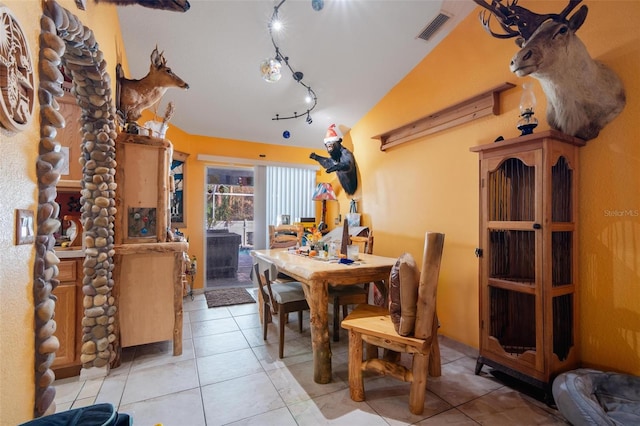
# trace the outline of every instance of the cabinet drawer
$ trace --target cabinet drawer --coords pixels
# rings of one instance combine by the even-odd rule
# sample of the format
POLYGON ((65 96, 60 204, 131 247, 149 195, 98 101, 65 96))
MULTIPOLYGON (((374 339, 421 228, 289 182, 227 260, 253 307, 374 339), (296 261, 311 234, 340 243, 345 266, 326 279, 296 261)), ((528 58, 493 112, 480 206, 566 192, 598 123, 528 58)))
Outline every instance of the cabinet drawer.
POLYGON ((76 260, 70 260, 68 261, 61 261, 59 265, 59 273, 58 278, 60 282, 71 281, 76 281, 76 260))

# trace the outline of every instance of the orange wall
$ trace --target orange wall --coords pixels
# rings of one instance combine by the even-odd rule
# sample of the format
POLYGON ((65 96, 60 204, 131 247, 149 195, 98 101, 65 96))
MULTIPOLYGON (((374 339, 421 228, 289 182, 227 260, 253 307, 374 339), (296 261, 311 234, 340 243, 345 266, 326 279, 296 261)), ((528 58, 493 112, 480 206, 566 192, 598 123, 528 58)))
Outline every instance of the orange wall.
MULTIPOLYGON (((538 83, 531 78, 518 78, 509 72, 508 64, 517 47, 512 41, 495 39, 484 32, 474 12, 344 136, 344 144, 354 152, 358 166, 360 186, 355 195, 364 224, 372 227, 376 236, 375 250, 377 254, 396 257, 406 250, 419 259, 422 253, 424 231, 431 230, 447 233, 438 299, 441 333, 478 348, 478 262, 473 252, 478 242, 478 158, 468 147, 491 142, 498 136, 516 137, 520 88, 502 93, 500 115, 484 118, 381 152, 378 141, 371 137, 451 105, 507 81, 519 85, 532 80, 538 100, 539 131, 548 129, 545 117, 546 101, 538 83)), ((638 117, 640 88, 637 77, 640 60, 638 44, 640 36, 634 25, 640 17, 640 3, 624 1, 589 2, 589 15, 579 34, 593 57, 606 63, 620 75, 626 87, 628 100, 623 113, 581 151, 579 282, 581 351, 585 365, 640 374, 640 292, 636 291, 640 283, 639 218, 635 216, 613 217, 609 211, 640 211, 638 158, 640 129, 631 117, 638 117)), ((196 153, 256 159, 259 152, 267 154, 267 160, 308 163, 308 150, 199 137, 170 128, 168 138, 174 142, 175 149, 192 153, 188 161, 187 214, 192 255, 202 256, 202 230, 193 226, 204 222, 202 199, 205 163, 196 161, 196 153)), ((327 204, 329 225, 339 213, 344 218, 349 209, 349 201, 343 192, 338 190, 339 202, 327 204)), ((536 10, 562 10, 565 1, 536 2, 536 10)), ((320 173, 318 180, 336 183, 335 176, 320 173)), ((203 286, 201 273, 196 288, 203 286)))
MULTIPOLYGON (((517 47, 509 41, 493 39, 482 31, 474 13, 345 135, 345 145, 353 150, 359 167, 360 188, 356 194, 364 223, 373 227, 376 236, 375 253, 396 257, 405 250, 420 258, 425 230, 434 230, 447 233, 438 301, 443 334, 477 347, 478 335, 477 261, 472 253, 478 242, 478 179, 477 158, 467 148, 492 141, 496 136, 514 137, 518 111, 519 90, 513 89, 503 94, 501 115, 485 118, 382 152, 372 137, 506 81, 521 84, 523 80, 509 74, 507 63, 517 47)), ((585 365, 640 374, 640 217, 627 215, 617 216, 611 212, 640 210, 640 127, 636 121, 640 113, 640 34, 635 27, 640 18, 640 1, 587 1, 590 13, 579 34, 593 56, 604 61, 619 73, 627 89, 627 106, 620 116, 581 151, 580 236, 580 314, 581 348, 585 365)), ((0 325, 0 425, 14 425, 31 419, 33 409, 33 301, 32 297, 33 247, 13 245, 14 209, 20 208, 36 210, 35 162, 39 137, 38 107, 33 121, 24 132, 11 132, 0 127, 3 156, 0 184, 0 272, 0 325)), ((248 158, 265 152, 267 160, 312 164, 308 157, 309 150, 193 136, 171 127, 167 135, 177 150, 188 152, 187 221, 194 254, 202 256, 202 230, 194 225, 203 223, 204 163, 196 161, 197 153, 248 158)), ((72 0, 58 1, 93 29, 109 64, 115 68, 118 53, 127 68, 115 7, 99 5, 87 0, 87 11, 79 11, 72 0)), ((17 17, 30 44, 32 60, 37 62, 40 0, 5 0, 4 4, 17 17)), ((338 203, 328 203, 329 224, 339 211, 344 216, 350 205, 342 192, 338 203)), ((536 83, 541 129, 545 129, 544 97, 536 83)), ((567 2, 553 1, 550 10, 560 10, 567 2)), ((317 180, 333 182, 334 176, 320 174, 317 180)), ((544 10, 549 2, 536 2, 536 7, 544 10)))
MULTIPOLYGON (((236 158, 250 160, 313 165, 318 164, 309 158, 310 149, 281 146, 193 135, 184 132, 180 129, 170 125, 166 138, 172 141, 175 150, 190 153, 186 163, 186 178, 185 199, 187 227, 180 230, 189 238, 189 254, 199 259, 199 272, 196 277, 194 288, 204 288, 204 230, 205 218, 204 213, 205 175, 207 166, 215 165, 215 163, 198 160, 198 154, 236 158)), ((318 179, 322 181, 322 172, 318 172, 318 179)), ((139 121, 144 123, 144 118, 139 121)))
MULTIPOLYGON (((533 80, 538 101, 539 131, 548 128, 545 118, 546 101, 537 80, 519 78, 509 72, 508 65, 517 48, 513 41, 494 39, 483 31, 476 14, 472 14, 369 112, 350 132, 362 179, 362 212, 371 223, 376 235, 375 252, 382 255, 397 256, 406 250, 421 258, 424 231, 430 230, 444 232, 446 236, 438 298, 441 333, 478 348, 478 261, 473 254, 478 242, 478 158, 468 147, 491 142, 499 135, 509 138, 517 136, 518 105, 521 91, 518 87, 501 94, 501 115, 483 118, 382 152, 372 137, 453 104, 507 81, 520 85, 533 80)), ((587 20, 578 33, 593 57, 603 61, 617 72, 625 84, 628 99, 624 112, 581 150, 579 274, 581 352, 585 365, 640 374, 640 219, 638 215, 611 217, 606 211, 640 211, 640 128, 637 121, 640 111, 639 95, 640 35, 636 25, 640 18, 640 2, 618 1, 598 2, 590 1, 587 20)), ((536 10, 562 10, 567 1, 536 3, 536 10)))
MULTIPOLYGON (((0 125, 0 140, 3 152, 0 168, 0 239, 0 321, 2 327, 0 345, 0 425, 15 425, 32 419, 34 400, 34 346, 33 321, 34 311, 32 294, 34 250, 34 245, 14 246, 14 209, 31 209, 35 214, 37 207, 35 166, 39 140, 39 107, 37 101, 33 119, 26 130, 19 132, 8 131, 0 125)), ((125 57, 120 34, 119 24, 115 7, 98 5, 93 1, 87 1, 87 11, 78 10, 73 0, 58 0, 58 3, 79 17, 83 24, 92 29, 108 64, 115 69, 117 50, 125 57)), ((29 45, 36 76, 38 82, 38 62, 40 23, 42 4, 40 0, 6 0, 2 3, 11 11, 21 26, 29 45)))

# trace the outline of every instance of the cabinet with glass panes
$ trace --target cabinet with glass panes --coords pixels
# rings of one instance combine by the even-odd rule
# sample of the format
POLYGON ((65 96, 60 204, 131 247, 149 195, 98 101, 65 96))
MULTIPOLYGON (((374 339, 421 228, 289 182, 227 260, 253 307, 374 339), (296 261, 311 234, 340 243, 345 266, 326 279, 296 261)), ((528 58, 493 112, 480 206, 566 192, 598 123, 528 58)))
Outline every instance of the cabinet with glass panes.
POLYGON ((578 150, 585 141, 552 130, 473 147, 470 150, 479 154, 480 168, 480 221, 479 246, 476 252, 480 260, 479 280, 480 320, 480 349, 475 374, 480 373, 484 365, 540 388, 550 397, 552 381, 559 373, 579 367, 578 323, 577 222, 578 150))

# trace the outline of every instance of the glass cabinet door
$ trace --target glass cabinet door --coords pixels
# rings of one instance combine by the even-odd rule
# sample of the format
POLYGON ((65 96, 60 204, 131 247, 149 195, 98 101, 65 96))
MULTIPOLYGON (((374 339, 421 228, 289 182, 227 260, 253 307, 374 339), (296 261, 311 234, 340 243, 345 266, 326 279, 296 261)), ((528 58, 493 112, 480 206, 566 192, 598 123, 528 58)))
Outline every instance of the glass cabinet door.
POLYGON ((487 286, 488 330, 489 336, 495 339, 507 354, 517 357, 528 351, 536 351, 537 334, 536 305, 536 231, 533 225, 536 219, 536 166, 528 165, 519 158, 507 158, 494 170, 489 170, 487 174, 487 230, 488 235, 487 248, 487 286))
POLYGON ((563 362, 569 354, 570 349, 574 346, 574 302, 573 290, 574 280, 573 274, 574 250, 574 243, 573 192, 573 171, 565 157, 559 156, 557 161, 551 168, 551 250, 549 262, 551 266, 551 275, 550 280, 554 295, 551 304, 553 322, 552 329, 553 353, 563 362))

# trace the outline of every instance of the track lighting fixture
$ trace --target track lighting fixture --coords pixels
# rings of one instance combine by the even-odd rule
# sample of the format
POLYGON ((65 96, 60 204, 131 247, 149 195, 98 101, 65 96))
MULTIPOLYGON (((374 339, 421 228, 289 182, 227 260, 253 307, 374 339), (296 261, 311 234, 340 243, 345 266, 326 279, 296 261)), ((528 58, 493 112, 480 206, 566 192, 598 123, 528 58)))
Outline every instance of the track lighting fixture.
MULTIPOLYGON (((260 65, 262 77, 266 82, 273 83, 279 81, 281 77, 281 71, 283 63, 289 69, 292 75, 293 79, 307 89, 306 102, 312 105, 304 113, 299 115, 295 111, 293 115, 285 116, 275 115, 272 120, 280 120, 293 119, 305 116, 308 124, 312 123, 310 112, 314 109, 317 104, 317 97, 312 88, 303 81, 304 75, 301 71, 295 71, 289 63, 289 58, 282 53, 273 36, 273 31, 280 27, 280 22, 278 18, 278 14, 279 8, 283 5, 286 0, 282 0, 274 7, 274 11, 269 22, 268 28, 272 43, 275 49, 275 56, 264 60, 260 65)), ((312 3, 313 10, 321 10, 324 4, 323 0, 313 0, 312 3)))

